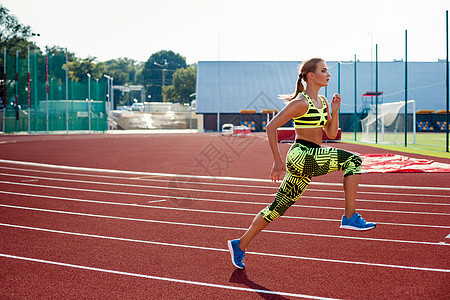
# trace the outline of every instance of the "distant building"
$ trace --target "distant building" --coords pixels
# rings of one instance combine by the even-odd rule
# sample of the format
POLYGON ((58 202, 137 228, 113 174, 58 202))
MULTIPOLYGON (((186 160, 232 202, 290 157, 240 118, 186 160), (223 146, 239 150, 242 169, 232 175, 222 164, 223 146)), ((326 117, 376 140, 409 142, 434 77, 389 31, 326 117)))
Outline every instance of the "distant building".
MULTIPOLYGON (((198 61, 196 96, 196 113, 204 115, 204 130, 217 130, 217 112, 220 111, 220 125, 227 123, 239 123, 245 116, 238 114, 242 110, 256 110, 256 114, 252 118, 260 123, 265 119, 265 115, 261 114, 262 109, 276 109, 281 110, 284 106, 284 102, 277 97, 281 94, 289 94, 294 92, 300 62, 252 61, 198 61)), ((436 62, 408 62, 408 99, 416 100, 416 110, 441 110, 446 109, 445 70, 445 61, 440 60, 436 62)), ((380 103, 404 101, 405 75, 405 63, 400 61, 378 63, 378 91, 383 92, 379 99, 380 103)), ((345 130, 347 122, 352 123, 355 106, 355 83, 354 62, 340 62, 340 92, 342 96, 341 110, 341 127, 345 130)), ((375 92, 375 62, 356 62, 357 98, 356 112, 360 115, 364 114, 370 104, 375 102, 375 97, 362 97, 365 92, 375 92)), ((331 77, 330 84, 327 88, 323 88, 320 93, 330 99, 334 93, 338 93, 338 61, 328 61, 328 66, 331 77)), ((262 130, 264 124, 258 124, 258 129, 262 130)))

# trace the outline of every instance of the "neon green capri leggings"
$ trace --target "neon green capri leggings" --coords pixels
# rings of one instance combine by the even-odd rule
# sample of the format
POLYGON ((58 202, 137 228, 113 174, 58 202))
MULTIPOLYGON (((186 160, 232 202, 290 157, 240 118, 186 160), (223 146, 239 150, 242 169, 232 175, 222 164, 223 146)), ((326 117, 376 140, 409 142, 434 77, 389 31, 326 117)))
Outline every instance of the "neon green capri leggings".
POLYGON ((322 148, 318 145, 308 141, 298 140, 290 149, 287 155, 286 162, 287 172, 274 200, 270 205, 261 211, 261 215, 269 223, 278 217, 283 215, 288 208, 297 201, 297 200, 303 193, 310 182, 312 177, 323 175, 336 171, 344 170, 344 177, 350 175, 361 174, 361 167, 362 161, 359 156, 350 152, 344 150, 332 148, 322 148))

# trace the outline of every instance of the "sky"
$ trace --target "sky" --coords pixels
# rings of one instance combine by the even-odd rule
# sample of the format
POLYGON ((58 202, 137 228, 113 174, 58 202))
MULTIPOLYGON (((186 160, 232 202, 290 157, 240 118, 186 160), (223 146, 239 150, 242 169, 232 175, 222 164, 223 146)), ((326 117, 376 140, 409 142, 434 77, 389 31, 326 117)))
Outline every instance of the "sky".
POLYGON ((81 58, 96 57, 98 61, 126 57, 145 62, 152 54, 161 50, 171 50, 184 56, 189 64, 204 61, 300 61, 313 57, 321 57, 329 61, 351 61, 356 56, 359 61, 374 61, 377 44, 379 61, 389 61, 405 59, 405 30, 407 30, 408 61, 435 61, 446 58, 445 25, 446 12, 450 7, 450 0, 378 0, 374 1, 356 0, 279 0, 275 1, 263 0, 99 0, 2 0, 1 4, 17 17, 22 24, 28 25, 41 36, 32 39, 42 50, 48 45, 66 48, 81 58))

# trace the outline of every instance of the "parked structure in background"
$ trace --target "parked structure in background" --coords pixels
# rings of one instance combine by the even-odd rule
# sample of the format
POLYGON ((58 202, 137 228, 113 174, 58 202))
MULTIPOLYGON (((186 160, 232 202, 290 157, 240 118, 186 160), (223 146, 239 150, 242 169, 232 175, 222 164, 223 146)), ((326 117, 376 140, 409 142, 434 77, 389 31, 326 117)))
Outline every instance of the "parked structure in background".
MULTIPOLYGON (((284 106, 283 101, 278 98, 279 95, 293 92, 298 74, 298 65, 302 62, 252 61, 199 61, 197 72, 197 114, 203 114, 205 130, 216 131, 218 111, 220 114, 220 126, 227 124, 240 125, 245 122, 256 131, 263 131, 268 120, 264 110, 281 110, 284 106), (217 99, 219 91, 221 100, 219 108, 217 99), (244 115, 241 111, 248 111, 244 115), (249 114, 252 109, 255 113, 249 114), (220 68, 220 76, 217 75, 220 68)), ((321 93, 328 98, 339 91, 343 98, 340 110, 340 126, 344 132, 354 131, 355 115, 358 126, 357 130, 361 132, 361 120, 367 117, 371 109, 375 104, 375 89, 374 62, 346 61, 347 62, 327 61, 328 69, 332 76, 328 87, 322 89, 321 93), (355 75, 358 81, 355 87, 355 75)), ((445 60, 439 60, 435 62, 408 62, 409 81, 408 100, 415 100, 416 111, 430 110, 444 112, 446 107, 445 60)), ((378 62, 379 67, 378 82, 378 105, 403 101, 405 96, 404 85, 404 61, 393 61, 391 62, 378 62)), ((441 120, 439 113, 429 115, 429 124, 433 124, 433 130, 445 130, 445 120, 441 120)), ((404 120, 404 110, 399 110, 398 115, 404 120)), ((423 122, 423 116, 418 115, 417 122, 423 122)), ((410 111, 407 120, 411 120, 414 112, 410 111)), ((421 131, 419 123, 415 123, 417 131, 421 131)), ((284 126, 290 126, 289 122, 284 126)), ((432 127, 428 125, 427 130, 432 127)))

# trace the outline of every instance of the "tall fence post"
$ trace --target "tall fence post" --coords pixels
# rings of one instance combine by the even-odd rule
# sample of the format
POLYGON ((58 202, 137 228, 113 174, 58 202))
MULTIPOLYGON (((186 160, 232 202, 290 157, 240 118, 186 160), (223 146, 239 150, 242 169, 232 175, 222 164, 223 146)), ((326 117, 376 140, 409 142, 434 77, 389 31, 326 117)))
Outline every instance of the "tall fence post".
POLYGON ((6 102, 7 100, 6 95, 7 97, 6 93, 7 69, 6 70, 7 62, 7 50, 8 49, 4 48, 4 78, 3 97, 4 95, 3 102, 3 108, 2 125, 2 129, 6 134, 6 102))
MULTIPOLYGON (((407 30, 405 30, 405 120, 404 125, 405 123, 405 129, 404 146, 407 147, 407 132, 408 134, 407 125, 407 119, 408 115, 407 111, 408 99, 408 68, 407 49, 407 30)), ((415 124, 412 125, 415 126, 415 124)))
POLYGON ((446 12, 446 111, 446 152, 449 152, 449 123, 449 39, 448 18, 448 9, 446 12))
POLYGON ((354 134, 354 141, 358 140, 357 139, 357 64, 356 53, 354 56, 354 122, 353 126, 354 134))

